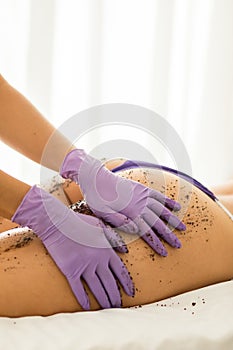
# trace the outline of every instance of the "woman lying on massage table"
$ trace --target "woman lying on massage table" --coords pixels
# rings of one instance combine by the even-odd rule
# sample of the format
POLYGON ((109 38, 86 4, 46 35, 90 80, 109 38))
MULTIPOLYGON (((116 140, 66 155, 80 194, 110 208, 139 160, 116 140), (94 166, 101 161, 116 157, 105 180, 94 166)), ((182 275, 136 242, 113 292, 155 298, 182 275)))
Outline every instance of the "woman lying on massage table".
MULTIPOLYGON (((213 194, 196 182, 192 185, 189 178, 185 179, 171 172, 146 166, 139 168, 126 168, 132 165, 129 161, 125 163, 125 169, 118 171, 120 164, 125 162, 120 160, 113 160, 106 164, 110 169, 114 168, 120 176, 138 181, 151 188, 155 189, 180 202, 182 208, 177 214, 187 226, 185 231, 174 231, 182 245, 181 249, 173 249, 165 242, 168 257, 159 256, 140 238, 120 232, 128 247, 128 253, 117 253, 126 265, 135 284, 135 297, 129 297, 121 288, 122 303, 123 307, 149 303, 211 284, 231 279, 233 275, 233 223, 229 213, 220 206, 213 194)), ((57 267, 38 237, 31 232, 26 232, 13 236, 6 235, 0 242, 0 282, 0 316, 50 315, 61 312, 73 312, 82 310, 64 276, 57 267)), ((66 196, 62 197, 60 192, 57 196, 67 204, 66 198, 71 198, 71 202, 83 199, 77 195, 76 186, 73 182, 66 182, 63 186, 66 196)), ((86 288, 90 300, 91 310, 99 309, 99 305, 87 285, 86 288)), ((17 226, 6 219, 1 225, 3 230, 17 226)), ((76 206, 76 210, 83 212, 83 206, 76 206)))
MULTIPOLYGON (((139 233, 147 244, 156 252, 164 257, 167 253, 160 239, 162 237, 174 248, 180 248, 180 242, 172 231, 175 226, 177 230, 184 230, 185 226, 171 210, 180 210, 180 204, 156 191, 130 179, 125 179, 111 172, 97 159, 77 148, 52 125, 17 91, 6 82, 0 74, 0 138, 7 144, 39 164, 58 172, 65 178, 70 179, 78 183, 87 203, 97 217, 73 212, 51 195, 36 186, 30 186, 18 181, 0 170, 0 215, 10 218, 19 224, 31 228, 41 240, 52 258, 67 279, 75 296, 84 309, 90 309, 89 299, 83 287, 83 279, 87 283, 100 305, 104 308, 121 306, 121 299, 116 280, 120 283, 127 295, 134 296, 134 285, 127 268, 118 256, 112 246, 122 253, 128 251, 119 236, 110 226, 106 226, 101 219, 124 231, 132 234, 139 233), (170 227, 166 226, 168 222, 170 227)), ((74 125, 71 129, 76 131, 78 136, 79 125, 74 125)))

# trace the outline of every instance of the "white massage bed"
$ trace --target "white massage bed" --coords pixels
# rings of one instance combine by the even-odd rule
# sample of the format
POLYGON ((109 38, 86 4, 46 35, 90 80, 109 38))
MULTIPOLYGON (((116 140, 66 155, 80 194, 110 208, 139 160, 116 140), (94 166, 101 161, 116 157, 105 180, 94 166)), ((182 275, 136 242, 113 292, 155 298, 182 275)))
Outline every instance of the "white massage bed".
POLYGON ((113 309, 91 312, 83 312, 68 314, 58 314, 53 316, 43 317, 0 318, 0 348, 5 350, 10 349, 24 350, 43 349, 55 350, 80 349, 90 350, 119 349, 148 350, 152 349, 169 350, 210 349, 233 350, 233 281, 228 281, 186 293, 160 302, 127 309, 113 309))

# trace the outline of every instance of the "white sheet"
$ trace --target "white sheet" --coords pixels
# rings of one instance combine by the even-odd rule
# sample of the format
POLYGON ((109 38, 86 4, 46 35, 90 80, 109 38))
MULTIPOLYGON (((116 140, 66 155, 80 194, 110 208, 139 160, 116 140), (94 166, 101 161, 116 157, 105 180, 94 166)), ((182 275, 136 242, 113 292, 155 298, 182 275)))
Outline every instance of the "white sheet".
POLYGON ((0 318, 0 348, 5 350, 10 349, 24 350, 43 349, 55 350, 66 349, 79 349, 92 350, 119 349, 148 350, 152 349, 167 350, 187 350, 192 349, 233 350, 233 280, 186 293, 157 303, 153 303, 139 308, 105 310, 94 312, 84 312, 69 314, 59 314, 48 317, 0 318))

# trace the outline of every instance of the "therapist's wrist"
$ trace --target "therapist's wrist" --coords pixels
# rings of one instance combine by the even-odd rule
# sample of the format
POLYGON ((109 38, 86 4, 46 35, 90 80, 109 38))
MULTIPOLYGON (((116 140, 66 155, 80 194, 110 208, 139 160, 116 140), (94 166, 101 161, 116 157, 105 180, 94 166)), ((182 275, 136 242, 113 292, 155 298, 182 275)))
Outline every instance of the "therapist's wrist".
POLYGON ((27 194, 30 190, 31 188, 32 187, 26 184, 25 184, 19 189, 17 189, 16 194, 15 201, 13 201, 11 209, 10 215, 11 219, 12 217, 17 210, 23 199, 27 194))
POLYGON ((78 183, 79 172, 81 165, 85 160, 88 156, 86 152, 82 149, 78 149, 76 148, 67 153, 67 154, 64 159, 60 169, 60 174, 63 178, 68 179, 70 179, 78 183))
POLYGON ((16 210, 29 190, 30 190, 31 186, 1 171, 0 172, 0 185, 1 183, 0 190, 0 215, 6 218, 7 219, 11 219, 16 210))

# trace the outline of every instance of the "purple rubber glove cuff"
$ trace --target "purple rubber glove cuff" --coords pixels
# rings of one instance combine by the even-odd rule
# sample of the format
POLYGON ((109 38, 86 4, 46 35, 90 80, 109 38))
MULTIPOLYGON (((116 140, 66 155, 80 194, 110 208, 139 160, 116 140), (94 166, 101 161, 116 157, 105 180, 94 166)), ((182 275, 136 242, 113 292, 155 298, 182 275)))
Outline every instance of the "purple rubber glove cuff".
POLYGON ((70 151, 68 155, 65 158, 62 165, 60 170, 60 174, 63 178, 68 179, 68 178, 72 180, 77 183, 79 183, 79 174, 80 168, 83 162, 88 162, 89 158, 90 158, 83 149, 77 149, 70 151))

